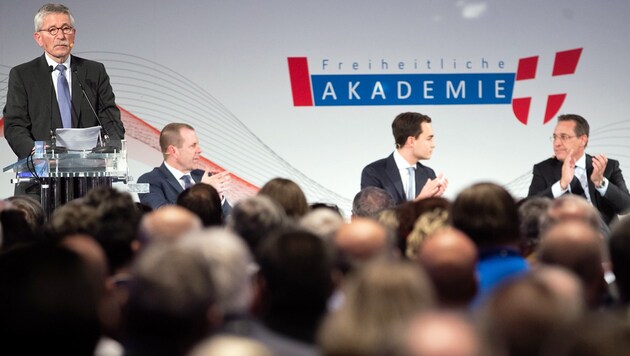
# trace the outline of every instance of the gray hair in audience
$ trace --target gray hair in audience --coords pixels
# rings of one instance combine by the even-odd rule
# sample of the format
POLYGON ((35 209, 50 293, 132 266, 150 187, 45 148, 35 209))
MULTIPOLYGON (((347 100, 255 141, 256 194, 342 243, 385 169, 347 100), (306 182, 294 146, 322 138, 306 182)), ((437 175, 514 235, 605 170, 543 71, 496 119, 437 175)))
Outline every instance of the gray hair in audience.
POLYGON ((395 201, 387 191, 377 187, 366 187, 356 194, 353 201, 352 214, 355 216, 377 218, 379 213, 384 210, 395 206, 395 201))
POLYGON ((325 209, 319 208, 310 211, 305 216, 300 219, 299 223, 300 227, 319 236, 329 243, 334 237, 338 229, 342 226, 344 222, 341 216, 330 209, 325 209))
POLYGON ((252 298, 251 276, 255 269, 249 249, 239 236, 223 228, 210 228, 184 236, 178 243, 183 248, 201 252, 207 263, 217 291, 217 304, 224 314, 239 313, 247 312, 252 298))
POLYGON ((244 239, 249 247, 252 253, 255 253, 258 245, 273 232, 286 227, 288 223, 288 219, 286 214, 280 205, 267 196, 258 195, 253 197, 243 200, 236 204, 227 219, 226 225, 244 239))

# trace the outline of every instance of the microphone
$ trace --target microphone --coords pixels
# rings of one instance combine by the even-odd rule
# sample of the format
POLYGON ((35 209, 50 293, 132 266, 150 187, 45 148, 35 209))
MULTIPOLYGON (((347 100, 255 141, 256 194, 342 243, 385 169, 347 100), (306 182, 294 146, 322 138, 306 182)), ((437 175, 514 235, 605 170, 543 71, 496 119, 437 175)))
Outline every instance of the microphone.
POLYGON ((108 153, 112 153, 115 151, 115 147, 109 146, 109 140, 110 138, 109 133, 106 128, 101 121, 92 103, 87 95, 83 85, 78 75, 76 67, 72 68, 72 72, 77 80, 83 95, 85 98, 96 120, 101 127, 104 133, 102 142, 100 147, 93 148, 93 152, 108 153))

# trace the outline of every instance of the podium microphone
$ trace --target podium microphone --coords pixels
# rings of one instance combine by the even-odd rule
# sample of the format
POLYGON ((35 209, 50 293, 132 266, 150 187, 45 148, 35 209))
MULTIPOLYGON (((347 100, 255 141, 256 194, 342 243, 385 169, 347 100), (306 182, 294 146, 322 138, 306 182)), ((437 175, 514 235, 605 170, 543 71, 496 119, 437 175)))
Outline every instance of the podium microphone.
POLYGON ((78 75, 76 67, 72 68, 72 72, 77 80, 83 95, 87 101, 88 104, 92 112, 98 123, 101 127, 103 131, 103 139, 100 147, 95 147, 92 152, 107 153, 111 153, 115 151, 115 147, 109 146, 109 142, 110 138, 109 134, 106 128, 101 121, 92 103, 87 95, 83 85, 78 75))

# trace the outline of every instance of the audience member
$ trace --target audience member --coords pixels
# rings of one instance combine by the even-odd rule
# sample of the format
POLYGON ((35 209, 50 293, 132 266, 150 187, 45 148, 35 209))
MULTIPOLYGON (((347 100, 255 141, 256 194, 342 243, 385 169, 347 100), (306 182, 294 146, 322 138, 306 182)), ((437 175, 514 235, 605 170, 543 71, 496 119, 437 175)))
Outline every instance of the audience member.
POLYGON ((427 237, 434 232, 444 227, 449 225, 449 215, 448 211, 450 203, 446 199, 439 197, 432 197, 413 202, 402 204, 398 209, 399 219, 400 223, 398 228, 399 238, 399 247, 404 256, 409 259, 416 259, 422 244, 427 237))
POLYGON ((39 236, 42 232, 43 227, 46 222, 46 215, 39 201, 28 195, 20 195, 16 196, 12 196, 6 199, 11 203, 11 207, 24 212, 26 220, 31 228, 35 236, 39 236))
POLYGON ((546 231, 543 236, 538 256, 540 262, 549 265, 558 265, 566 268, 576 274, 580 279, 584 286, 586 305, 592 309, 599 308, 608 296, 601 255, 601 239, 597 231, 586 223, 579 221, 569 221, 559 222, 546 231))
POLYGON ((196 184, 180 193, 177 199, 176 204, 185 208, 196 214, 201 220, 204 227, 217 226, 221 226, 223 223, 223 214, 221 206, 221 198, 215 188, 207 184, 196 184))
POLYGON ((396 356, 482 356, 482 343, 478 331, 464 315, 450 311, 429 311, 416 315, 403 330, 402 335, 396 339, 397 343, 394 347, 396 356))
POLYGON ((281 208, 277 202, 266 196, 259 195, 242 200, 236 204, 232 212, 227 219, 227 226, 244 239, 253 254, 255 254, 261 242, 265 240, 274 233, 287 228, 289 222, 285 211, 281 208))
POLYGON ((183 236, 177 243, 182 249, 201 252, 206 262, 207 267, 211 274, 216 291, 216 306, 222 314, 223 323, 221 331, 233 334, 248 335, 250 327, 249 312, 253 299, 253 276, 256 270, 253 264, 253 260, 248 248, 240 237, 225 229, 214 227, 183 236))
POLYGON ((477 249, 473 242, 459 230, 452 228, 443 228, 434 233, 427 238, 420 249, 419 255, 417 260, 424 269, 431 280, 436 293, 438 303, 441 307, 452 308, 467 308, 473 300, 477 292, 478 286, 478 281, 476 273, 477 249))
POLYGON ((332 292, 332 263, 325 242, 314 234, 302 231, 288 231, 272 237, 265 241, 261 247, 258 260, 260 267, 257 286, 258 290, 255 310, 258 316, 265 326, 275 333, 310 346, 314 350, 315 334, 320 322, 326 311, 328 299, 332 292))
POLYGON ((125 342, 127 354, 132 355, 185 355, 195 345, 220 326, 220 316, 216 310, 216 289, 208 266, 201 252, 184 249, 174 243, 166 244, 149 245, 139 256, 132 271, 133 277, 129 286, 129 300, 127 304, 125 342))
POLYGON ((278 356, 278 354, 274 354, 263 344, 248 338, 230 335, 217 335, 197 346, 190 354, 190 356, 273 356, 278 356))
POLYGON ((357 217, 366 217, 376 219, 378 218, 378 214, 383 210, 392 208, 395 206, 395 202, 392 196, 386 190, 373 186, 369 186, 364 188, 356 194, 353 200, 352 213, 352 218, 357 217))
POLYGON ((15 248, 0 255, 0 350, 3 355, 39 355, 52 354, 75 355, 92 355, 100 335, 97 307, 99 292, 101 287, 88 266, 77 254, 65 248, 50 244, 35 244, 15 248))
POLYGON ((149 244, 157 242, 164 243, 170 243, 175 241, 187 233, 201 230, 203 226, 200 218, 189 210, 179 206, 173 205, 167 205, 143 216, 140 226, 139 236, 142 247, 146 247, 149 244))
POLYGON ((296 220, 302 217, 308 212, 309 208, 306 198, 301 188, 294 181, 284 178, 275 178, 267 182, 259 191, 258 195, 266 196, 277 202, 284 210, 287 216, 296 220))
POLYGON ((328 315, 320 330, 318 339, 322 355, 328 356, 339 355, 361 355, 366 356, 387 354, 388 342, 401 325, 419 312, 428 310, 434 306, 434 297, 430 282, 421 269, 406 262, 399 261, 393 262, 376 261, 365 266, 345 282, 344 291, 345 295, 344 302, 338 310, 328 315))
POLYGON ((548 283, 530 274, 507 281, 497 287, 487 300, 481 315, 481 325, 483 341, 486 349, 483 354, 492 355, 530 356, 535 355, 565 355, 567 350, 571 343, 573 328, 583 315, 574 313, 563 306, 564 301, 552 289, 548 283))
POLYGON ((615 282, 619 295, 619 303, 627 307, 630 303, 630 216, 624 216, 613 228, 609 242, 609 249, 613 271, 615 278, 615 282))
POLYGON ((516 204, 513 198, 504 188, 492 183, 477 183, 460 192, 451 206, 451 218, 453 226, 471 238, 478 248, 479 258, 477 265, 477 271, 479 278, 479 292, 477 298, 478 302, 484 299, 494 288, 507 280, 529 271, 529 266, 526 260, 520 254, 519 245, 520 239, 518 214, 516 204))
POLYGON ((349 223, 345 224, 339 228, 334 239, 335 261, 336 268, 340 270, 344 275, 359 268, 363 265, 373 260, 381 258, 390 259, 394 256, 393 249, 393 242, 384 227, 377 222, 369 218, 361 218, 357 217, 349 223))
POLYGON ((332 244, 334 237, 339 229, 344 223, 343 218, 332 210, 325 208, 315 208, 317 209, 312 209, 305 215, 301 218, 298 224, 302 229, 313 233, 321 237, 328 243, 332 244))
POLYGON ((549 208, 553 200, 547 197, 531 197, 523 199, 518 202, 518 209, 520 224, 521 241, 520 246, 521 253, 527 259, 530 264, 535 262, 535 253, 539 243, 543 224, 549 208))

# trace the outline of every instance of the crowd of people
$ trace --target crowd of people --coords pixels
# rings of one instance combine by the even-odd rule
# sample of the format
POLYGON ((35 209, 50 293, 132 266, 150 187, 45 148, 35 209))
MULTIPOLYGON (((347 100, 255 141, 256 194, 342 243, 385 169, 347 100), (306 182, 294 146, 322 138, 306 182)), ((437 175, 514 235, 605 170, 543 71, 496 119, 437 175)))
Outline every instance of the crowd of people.
POLYGON ((621 355, 630 352, 628 305, 630 301, 630 218, 623 218, 609 229, 596 209, 579 195, 565 195, 556 199, 533 197, 517 201, 502 187, 493 183, 477 183, 461 191, 454 200, 432 197, 397 204, 385 190, 371 186, 357 193, 350 218, 323 201, 309 205, 297 183, 280 177, 268 182, 257 195, 240 201, 224 216, 218 192, 209 184, 197 184, 184 190, 175 203, 154 209, 135 201, 129 193, 102 186, 60 207, 48 218, 38 202, 27 195, 13 196, 0 202, 1 241, 0 256, 0 348, 4 354, 131 355, 590 355, 621 355), (193 199, 198 194, 215 199, 193 199))
MULTIPOLYGON (((230 197, 231 173, 199 169, 201 149, 193 126, 171 122, 160 131, 160 146, 165 162, 137 180, 148 187, 136 202, 129 193, 100 186, 50 212, 41 208, 39 181, 18 183, 14 196, 0 201, 0 355, 139 355, 208 356, 225 355, 424 356, 428 355, 497 356, 630 355, 630 217, 617 218, 630 210, 630 196, 617 160, 584 152, 589 140, 589 124, 581 115, 560 115, 552 137, 554 157, 535 165, 527 199, 516 199, 500 185, 483 181, 463 189, 452 201, 443 197, 449 179, 419 161, 430 159, 435 147, 431 117, 408 111, 397 116, 391 125, 396 147, 390 156, 367 165, 361 175, 361 189, 353 200, 352 216, 346 217, 330 202, 308 202, 300 186, 288 177, 269 180, 255 196, 238 201, 230 197)), ((77 31, 68 7, 60 4, 46 4, 34 15, 34 39, 44 52, 40 57, 11 69, 4 111, 6 138, 19 160, 33 154, 35 141, 55 141, 55 129, 103 126, 104 139, 124 139, 124 130, 105 68, 99 63, 70 55, 77 31)))

